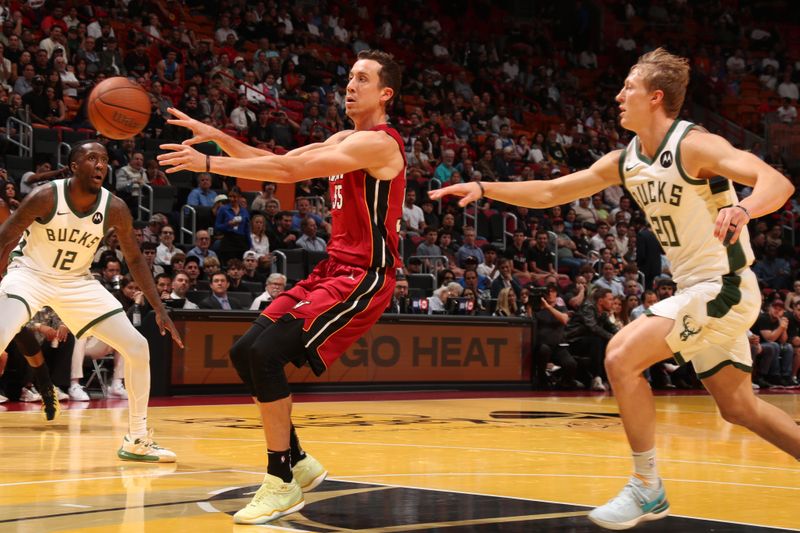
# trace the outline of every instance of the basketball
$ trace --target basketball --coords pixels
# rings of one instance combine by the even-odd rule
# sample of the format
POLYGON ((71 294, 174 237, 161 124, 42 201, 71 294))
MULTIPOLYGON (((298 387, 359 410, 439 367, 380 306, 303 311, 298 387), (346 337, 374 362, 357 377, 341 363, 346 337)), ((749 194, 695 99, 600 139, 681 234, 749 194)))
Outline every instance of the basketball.
POLYGON ((141 132, 149 121, 151 108, 149 95, 141 86, 124 77, 112 77, 101 82, 93 89, 89 97, 87 106, 88 118, 97 131, 110 139, 124 139, 132 137, 141 132))

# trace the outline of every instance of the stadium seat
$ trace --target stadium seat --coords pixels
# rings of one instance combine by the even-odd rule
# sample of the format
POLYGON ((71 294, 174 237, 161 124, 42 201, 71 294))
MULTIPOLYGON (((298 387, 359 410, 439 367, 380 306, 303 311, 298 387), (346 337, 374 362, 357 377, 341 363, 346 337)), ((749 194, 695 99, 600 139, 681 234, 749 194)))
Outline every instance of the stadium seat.
POLYGON ((198 305, 200 304, 200 302, 211 295, 211 292, 206 290, 198 290, 196 291, 192 291, 188 292, 186 296, 188 300, 198 305))
POLYGON ((407 278, 410 290, 412 288, 424 290, 429 295, 436 287, 436 277, 432 274, 409 274, 407 278))

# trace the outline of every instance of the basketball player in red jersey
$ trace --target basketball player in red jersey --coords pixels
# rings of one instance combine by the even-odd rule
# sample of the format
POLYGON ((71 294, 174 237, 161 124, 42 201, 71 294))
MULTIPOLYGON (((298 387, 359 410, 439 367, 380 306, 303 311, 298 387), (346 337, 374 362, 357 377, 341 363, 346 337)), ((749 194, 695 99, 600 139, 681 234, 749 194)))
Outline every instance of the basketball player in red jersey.
POLYGON ((264 482, 249 504, 233 516, 236 523, 261 524, 297 511, 304 506, 303 491, 314 489, 328 474, 319 462, 302 450, 291 422, 291 394, 283 367, 288 361, 298 366, 308 363, 318 376, 375 323, 392 299, 395 283, 395 269, 403 264, 398 253, 398 232, 404 198, 406 165, 403 142, 397 131, 386 124, 386 106, 400 88, 400 68, 390 55, 379 51, 361 51, 350 72, 345 108, 356 129, 337 133, 324 142, 304 146, 279 157, 244 144, 175 110, 169 110, 176 118, 168 122, 191 129, 195 136, 181 144, 166 144, 161 147, 172 151, 158 156, 168 173, 184 170, 210 172, 256 180, 289 183, 328 175, 332 218, 331 237, 327 247, 329 258, 318 264, 309 277, 275 299, 242 338, 231 348, 231 361, 260 409, 268 450, 268 467, 264 482), (191 147, 192 143, 215 141, 230 157, 207 157, 191 147))

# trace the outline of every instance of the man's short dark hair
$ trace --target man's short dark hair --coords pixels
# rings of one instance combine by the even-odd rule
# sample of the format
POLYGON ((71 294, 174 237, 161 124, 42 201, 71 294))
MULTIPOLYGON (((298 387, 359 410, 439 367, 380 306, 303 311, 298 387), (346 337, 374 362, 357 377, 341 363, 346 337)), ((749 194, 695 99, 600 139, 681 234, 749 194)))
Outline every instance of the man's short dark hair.
POLYGON ((400 91, 402 76, 401 66, 395 60, 392 54, 378 50, 363 50, 356 55, 359 60, 366 59, 375 61, 381 65, 381 69, 379 73, 380 84, 384 87, 390 87, 393 91, 393 96, 387 101, 387 105, 398 96, 400 91))
POLYGON ((141 251, 143 252, 146 250, 153 250, 153 251, 157 250, 158 245, 155 243, 148 241, 141 243, 141 251))
POLYGON ((293 217, 293 213, 289 211, 284 211, 281 211, 276 215, 279 220, 286 216, 294 218, 293 217))
POLYGON ((86 146, 89 144, 99 144, 96 139, 83 139, 72 144, 68 157, 68 164, 70 164, 75 161, 76 161, 79 155, 86 152, 87 150, 86 146))
POLYGON ((592 294, 592 299, 595 304, 608 294, 612 293, 611 289, 600 287, 596 287, 592 294))
POLYGON ((156 275, 154 279, 156 284, 162 279, 164 278, 169 279, 171 282, 173 277, 165 273, 161 273, 156 275))
POLYGON ((429 226, 425 228, 423 232, 424 235, 427 235, 431 233, 437 233, 438 235, 438 231, 437 228, 432 226, 429 226))
POLYGON ((235 269, 244 269, 244 265, 242 261, 236 258, 232 258, 227 261, 226 266, 226 270, 235 269))
POLYGON ((197 256, 191 255, 190 255, 186 257, 184 264, 184 268, 190 263, 196 263, 199 268, 200 264, 200 260, 197 256))
POLYGON ((220 271, 214 273, 211 277, 210 282, 214 283, 213 282, 215 277, 219 276, 223 276, 228 283, 230 284, 231 280, 229 276, 224 272, 220 271))

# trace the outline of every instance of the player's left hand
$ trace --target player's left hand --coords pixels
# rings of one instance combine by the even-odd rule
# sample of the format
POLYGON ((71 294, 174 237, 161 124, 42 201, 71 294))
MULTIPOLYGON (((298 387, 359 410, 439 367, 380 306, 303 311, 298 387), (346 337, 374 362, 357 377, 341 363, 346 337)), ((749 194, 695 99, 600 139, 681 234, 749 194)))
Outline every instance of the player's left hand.
POLYGON ((171 319, 164 308, 162 308, 156 312, 156 321, 162 336, 166 333, 167 329, 170 332, 173 342, 177 343, 180 348, 185 348, 180 335, 171 319))
POLYGON ((429 191, 428 194, 432 200, 438 200, 448 195, 460 196, 463 197, 458 203, 459 207, 464 207, 473 202, 479 200, 482 196, 482 191, 480 186, 475 182, 468 182, 449 186, 429 191))
POLYGON ((161 154, 157 158, 161 166, 170 166, 164 171, 167 173, 174 173, 182 170, 186 170, 196 172, 204 172, 206 168, 206 156, 196 150, 191 146, 179 144, 161 144, 160 148, 166 150, 172 150, 172 152, 161 154))
POLYGON ((736 243, 742 231, 750 220, 750 218, 744 209, 734 206, 720 209, 715 222, 714 237, 718 238, 722 243, 726 246, 736 243))

